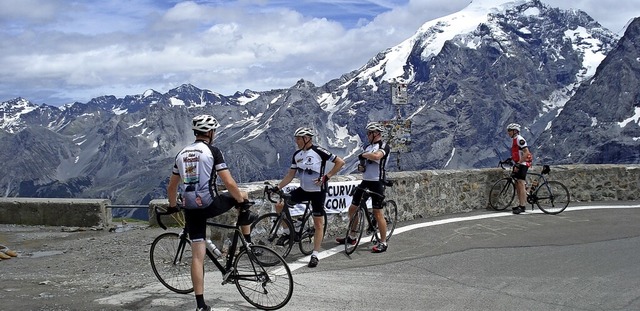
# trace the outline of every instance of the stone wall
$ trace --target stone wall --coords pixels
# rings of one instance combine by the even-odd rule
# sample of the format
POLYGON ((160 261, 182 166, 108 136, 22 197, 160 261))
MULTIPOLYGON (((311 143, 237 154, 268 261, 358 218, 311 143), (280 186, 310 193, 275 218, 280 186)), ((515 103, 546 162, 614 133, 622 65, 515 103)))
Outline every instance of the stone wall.
POLYGON ((105 199, 65 199, 53 198, 49 199, 45 198, 0 198, 0 223, 7 224, 36 225, 89 227, 96 226, 101 227, 110 224, 112 219, 111 213, 111 209, 106 207, 110 205, 110 201, 105 199))
MULTIPOLYGON (((488 194, 491 186, 496 180, 509 175, 509 172, 498 168, 490 169, 411 171, 389 173, 389 178, 396 181, 396 185, 387 190, 387 196, 397 202, 400 221, 431 217, 446 214, 461 213, 488 208, 488 194)), ((109 200, 75 199, 7 198, 0 198, 0 223, 65 226, 93 226, 110 224, 111 220, 109 200)), ((640 165, 578 165, 552 166, 548 179, 561 181, 570 191, 572 204, 579 202, 602 201, 629 201, 640 200, 640 165)), ((346 214, 329 216, 328 235, 342 234, 347 220, 346 214)), ((240 185, 244 190, 249 191, 252 200, 262 197, 263 182, 240 185)), ((149 205, 150 224, 156 225, 152 208, 156 206, 165 206, 169 203, 165 200, 154 200, 149 205)), ((336 176, 333 180, 358 180, 359 175, 336 176)), ((218 220, 222 222, 232 223, 235 213, 231 213, 218 220)), ((262 205, 255 208, 258 213, 266 212, 270 205, 262 205)), ((542 167, 533 167, 532 172, 539 172, 542 167)), ((174 221, 168 216, 166 222, 176 225, 174 221)))

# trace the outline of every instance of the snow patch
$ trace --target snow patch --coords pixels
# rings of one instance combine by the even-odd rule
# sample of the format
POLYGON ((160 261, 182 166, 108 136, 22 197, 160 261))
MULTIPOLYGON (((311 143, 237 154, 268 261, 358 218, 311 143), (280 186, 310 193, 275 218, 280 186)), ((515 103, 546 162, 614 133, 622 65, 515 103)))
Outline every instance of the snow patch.
POLYGON ((634 123, 640 124, 640 107, 635 107, 633 116, 618 123, 621 128, 623 128, 628 124, 631 122, 636 122, 634 123))

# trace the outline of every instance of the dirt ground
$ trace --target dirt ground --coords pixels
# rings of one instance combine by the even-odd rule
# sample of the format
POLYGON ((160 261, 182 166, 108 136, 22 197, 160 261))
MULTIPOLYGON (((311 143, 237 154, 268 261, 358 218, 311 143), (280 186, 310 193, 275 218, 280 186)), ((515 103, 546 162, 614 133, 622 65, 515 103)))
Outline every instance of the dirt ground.
MULTIPOLYGON (((155 227, 151 228, 145 223, 137 224, 120 224, 105 228, 85 228, 7 225, 0 224, 0 243, 17 252, 19 257, 0 260, 0 310, 116 310, 94 302, 97 298, 132 290, 157 281, 152 271, 149 261, 149 248, 154 238, 165 230, 155 227)), ((135 306, 131 306, 130 310, 136 310, 135 306)))

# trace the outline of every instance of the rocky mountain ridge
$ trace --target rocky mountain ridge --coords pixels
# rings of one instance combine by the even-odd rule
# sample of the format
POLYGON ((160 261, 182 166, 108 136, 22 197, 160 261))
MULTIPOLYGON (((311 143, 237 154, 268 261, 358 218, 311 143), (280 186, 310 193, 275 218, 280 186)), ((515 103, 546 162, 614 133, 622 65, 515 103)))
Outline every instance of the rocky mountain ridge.
MULTIPOLYGON (((239 182, 281 178, 286 171, 294 146, 291 134, 299 126, 312 126, 318 131, 317 142, 348 161, 345 173, 351 172, 362 141, 364 124, 372 120, 410 120, 411 140, 409 151, 391 154, 389 170, 454 169, 490 167, 508 155, 509 140, 504 131, 505 124, 519 121, 538 159, 547 163, 564 163, 567 154, 551 152, 543 146, 562 145, 565 138, 560 133, 576 126, 570 111, 580 111, 594 96, 569 101, 600 82, 602 96, 626 102, 609 101, 593 106, 599 111, 598 120, 632 117, 639 98, 612 96, 606 86, 614 80, 615 70, 605 71, 604 66, 614 66, 621 57, 604 59, 617 46, 639 42, 637 37, 620 40, 582 11, 553 9, 536 0, 528 0, 487 7, 487 1, 474 2, 460 12, 425 23, 414 35, 398 45, 381 52, 360 68, 318 87, 302 79, 290 88, 260 92, 248 90, 227 97, 186 83, 163 94, 153 90, 121 98, 102 96, 85 103, 74 103, 63 107, 37 106, 20 97, 1 104, 0 158, 4 163, 0 186, 5 196, 70 197, 106 197, 118 204, 144 204, 153 198, 165 197, 166 184, 174 156, 181 147, 193 140, 188 121, 194 116, 203 113, 214 114, 222 124, 215 142, 224 152, 233 174, 239 182), (407 84, 408 104, 398 107, 391 104, 391 86, 394 80, 407 84)), ((613 141, 624 140, 626 148, 638 148, 637 119, 631 119, 613 141)), ((583 127, 583 131, 599 132, 594 139, 610 139, 607 128, 583 127)), ((600 163, 625 163, 600 151, 600 163)), ((574 149, 592 150, 593 141, 581 141, 574 149)), ((620 92, 638 93, 629 84, 621 85, 620 92)), ((637 164, 638 156, 623 158, 637 164)), ((633 54, 627 53, 624 59, 633 61, 633 54)), ((573 159, 588 161, 599 158, 594 157, 573 159)), ((629 71, 629 75, 639 76, 636 71, 629 71)))

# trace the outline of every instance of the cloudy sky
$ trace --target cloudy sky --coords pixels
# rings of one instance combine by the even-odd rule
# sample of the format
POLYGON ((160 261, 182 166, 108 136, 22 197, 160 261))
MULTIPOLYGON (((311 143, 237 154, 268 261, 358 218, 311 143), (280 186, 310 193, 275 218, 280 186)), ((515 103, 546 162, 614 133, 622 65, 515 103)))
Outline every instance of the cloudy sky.
MULTIPOLYGON (((100 95, 114 95, 118 97, 142 93, 149 88, 163 93, 186 82, 225 95, 248 89, 259 91, 290 87, 301 78, 320 85, 360 67, 379 52, 408 38, 425 22, 463 9, 471 0, 238 0, 200 0, 190 1, 168 0, 0 0, 0 102, 17 97, 23 97, 37 104, 59 105, 76 101, 85 102, 100 95)), ((542 0, 553 7, 582 9, 611 31, 621 34, 626 22, 640 14, 637 0, 542 0)), ((503 2, 508 0, 473 0, 503 2)))

